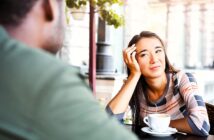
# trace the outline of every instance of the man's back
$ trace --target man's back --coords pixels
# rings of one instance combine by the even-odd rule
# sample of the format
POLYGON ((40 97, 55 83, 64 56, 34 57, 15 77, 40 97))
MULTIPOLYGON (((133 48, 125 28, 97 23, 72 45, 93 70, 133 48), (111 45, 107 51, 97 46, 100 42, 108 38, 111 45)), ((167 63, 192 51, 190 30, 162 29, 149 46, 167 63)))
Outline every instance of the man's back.
POLYGON ((109 119, 105 112, 100 110, 99 106, 92 96, 89 88, 85 85, 83 80, 77 70, 63 63, 52 56, 43 52, 39 49, 30 48, 10 38, 5 34, 4 30, 0 27, 0 67, 1 65, 0 74, 0 104, 1 102, 0 111, 0 128, 4 130, 27 139, 49 139, 53 140, 66 139, 92 140, 99 139, 105 140, 106 139, 116 140, 123 139, 136 139, 136 137, 128 132, 113 119, 109 119))

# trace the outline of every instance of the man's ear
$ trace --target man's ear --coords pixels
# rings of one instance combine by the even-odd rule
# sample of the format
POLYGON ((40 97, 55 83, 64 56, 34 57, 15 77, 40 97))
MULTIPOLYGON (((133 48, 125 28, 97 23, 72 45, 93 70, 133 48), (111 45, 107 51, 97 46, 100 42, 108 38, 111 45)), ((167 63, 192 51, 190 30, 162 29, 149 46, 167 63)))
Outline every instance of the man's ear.
POLYGON ((53 14, 54 10, 53 12, 53 6, 51 2, 53 0, 43 0, 43 5, 45 17, 47 21, 52 21, 54 17, 54 12, 53 14))

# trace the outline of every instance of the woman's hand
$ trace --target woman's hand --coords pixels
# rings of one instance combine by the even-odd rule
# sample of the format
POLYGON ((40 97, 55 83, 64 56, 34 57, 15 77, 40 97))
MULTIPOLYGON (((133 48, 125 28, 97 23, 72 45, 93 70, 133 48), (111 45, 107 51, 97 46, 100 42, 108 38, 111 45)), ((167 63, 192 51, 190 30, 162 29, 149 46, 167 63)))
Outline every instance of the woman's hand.
POLYGON ((136 49, 135 45, 132 46, 127 48, 123 50, 123 55, 124 61, 129 69, 130 69, 131 74, 128 78, 125 83, 114 98, 108 103, 108 105, 114 114, 118 114, 123 113, 125 112, 129 104, 131 98, 133 94, 139 79, 141 75, 140 67, 135 57, 136 55, 136 49))
POLYGON ((124 49, 123 52, 123 57, 124 61, 129 69, 130 69, 131 74, 135 74, 133 75, 137 74, 141 75, 140 67, 136 59, 136 48, 135 44, 130 47, 124 49))

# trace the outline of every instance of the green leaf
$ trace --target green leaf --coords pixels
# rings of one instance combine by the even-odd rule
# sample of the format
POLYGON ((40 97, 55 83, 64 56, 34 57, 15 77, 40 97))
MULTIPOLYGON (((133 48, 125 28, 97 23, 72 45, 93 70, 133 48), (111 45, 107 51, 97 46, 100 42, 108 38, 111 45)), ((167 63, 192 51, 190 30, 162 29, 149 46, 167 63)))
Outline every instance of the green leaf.
MULTIPOLYGON (((110 8, 113 4, 117 4, 121 6, 123 5, 123 4, 122 0, 92 0, 91 3, 91 4, 95 9, 95 11, 99 11, 100 16, 102 20, 106 21, 106 22, 108 25, 112 25, 116 28, 123 25, 124 23, 124 17, 122 15, 118 15, 115 11, 110 8)), ((82 6, 87 5, 88 2, 89 4, 89 0, 66 0, 66 3, 67 7, 72 8, 76 8, 78 9, 82 6)))
POLYGON ((82 6, 86 5, 88 3, 86 2, 90 2, 87 0, 66 0, 66 3, 67 7, 72 8, 77 8, 77 9, 81 7, 82 6))

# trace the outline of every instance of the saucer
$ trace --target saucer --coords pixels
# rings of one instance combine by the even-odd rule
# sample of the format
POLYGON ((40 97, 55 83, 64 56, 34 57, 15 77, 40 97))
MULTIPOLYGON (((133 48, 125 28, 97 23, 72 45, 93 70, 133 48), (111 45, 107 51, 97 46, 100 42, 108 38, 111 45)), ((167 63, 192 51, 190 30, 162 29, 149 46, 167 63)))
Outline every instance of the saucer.
POLYGON ((169 127, 169 129, 167 131, 163 132, 157 132, 152 130, 148 127, 145 127, 141 128, 142 131, 149 134, 153 136, 160 137, 166 137, 171 135, 177 133, 177 130, 174 128, 169 127))

